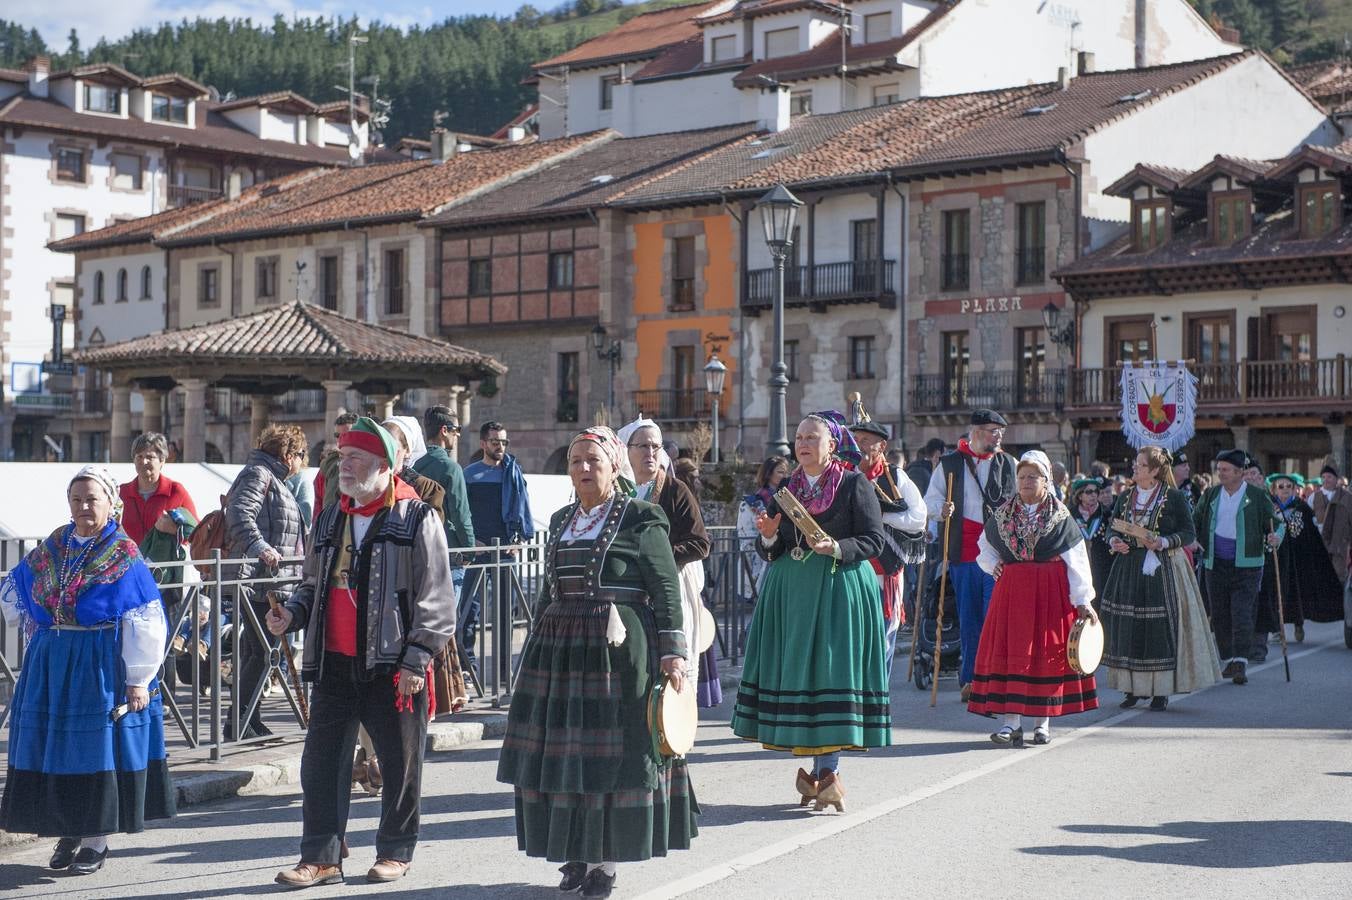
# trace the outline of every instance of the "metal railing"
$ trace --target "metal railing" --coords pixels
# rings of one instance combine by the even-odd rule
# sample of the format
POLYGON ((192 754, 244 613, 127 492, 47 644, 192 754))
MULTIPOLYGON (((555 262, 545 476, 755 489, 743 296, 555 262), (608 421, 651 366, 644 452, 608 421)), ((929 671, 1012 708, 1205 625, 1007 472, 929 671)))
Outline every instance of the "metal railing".
POLYGON ((1039 373, 1035 377, 1016 372, 970 373, 953 378, 940 374, 916 375, 912 392, 912 411, 916 413, 932 413, 982 408, 1010 410, 1061 410, 1065 403, 1065 372, 1059 370, 1039 373))
MULTIPOLYGON (((1346 402, 1352 382, 1352 357, 1340 354, 1332 358, 1298 361, 1253 360, 1229 363, 1194 364, 1189 367, 1198 379, 1198 405, 1242 405, 1256 403, 1306 408, 1338 406, 1346 402)), ((1076 407, 1119 407, 1121 403, 1121 366, 1075 369, 1070 380, 1070 404, 1076 407)))
POLYGON ((1041 246, 1019 248, 1016 252, 1017 262, 1017 284, 1022 285, 1028 284, 1041 283, 1045 281, 1045 268, 1046 248, 1041 246))
POLYGON ((223 190, 216 188, 190 186, 186 185, 169 185, 167 193, 168 205, 172 207, 181 207, 211 200, 217 199, 223 196, 223 190))
POLYGON ((684 390, 672 389, 634 391, 632 399, 632 405, 636 414, 661 421, 697 420, 708 419, 711 414, 711 398, 707 391, 700 389, 684 390))
POLYGON ((970 255, 965 253, 957 254, 941 254, 941 289, 946 291, 951 290, 963 290, 968 288, 970 284, 970 255))
MULTIPOLYGON (((255 560, 223 557, 218 551, 210 560, 147 563, 155 572, 184 566, 185 578, 160 583, 170 621, 160 681, 166 720, 166 741, 175 752, 196 753, 218 762, 223 752, 272 740, 301 738, 306 727, 304 694, 297 692, 282 644, 270 636, 253 602, 236 602, 240 587, 248 587, 259 600, 272 590, 288 595, 297 582, 294 576, 240 579, 230 575, 237 565, 255 560), (268 662, 262 678, 248 690, 237 675, 246 643, 250 654, 261 654, 268 662), (257 710, 272 735, 239 738, 257 710), (205 568, 208 574, 200 578, 187 571, 189 567, 205 568)), ((519 672, 522 650, 534 626, 534 614, 544 581, 545 534, 538 534, 531 542, 478 548, 461 559, 466 577, 456 604, 463 611, 470 600, 479 600, 481 612, 474 640, 477 673, 461 655, 472 700, 496 707, 509 703, 519 672)), ((750 618, 759 594, 753 538, 738 538, 735 527, 709 527, 712 550, 706 566, 705 602, 719 624, 716 645, 721 660, 740 665, 750 618)), ((0 728, 7 724, 14 688, 24 660, 25 634, 0 620, 0 728)), ((0 539, 0 578, 4 577, 41 539, 0 539)), ((303 633, 291 638, 297 665, 303 657, 303 633)), ((283 568, 301 563, 299 556, 283 559, 283 568)))
MULTIPOLYGON (((896 263, 892 260, 864 259, 852 261, 786 267, 784 277, 785 303, 843 301, 874 298, 895 293, 895 279, 896 263)), ((773 303, 773 283, 774 269, 751 270, 748 274, 747 306, 767 306, 773 303)))

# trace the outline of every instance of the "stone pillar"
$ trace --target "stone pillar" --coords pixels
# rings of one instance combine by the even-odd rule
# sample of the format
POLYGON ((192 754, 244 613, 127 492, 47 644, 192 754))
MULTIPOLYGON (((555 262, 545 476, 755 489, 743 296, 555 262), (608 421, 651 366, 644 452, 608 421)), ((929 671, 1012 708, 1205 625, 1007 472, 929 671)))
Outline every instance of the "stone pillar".
POLYGON ((334 423, 338 416, 348 411, 347 406, 347 393, 350 387, 350 382, 343 380, 326 380, 322 382, 326 399, 324 428, 327 441, 334 423))
POLYGON ((1082 472, 1088 472, 1090 464, 1095 461, 1101 433, 1087 429, 1079 431, 1078 438, 1078 454, 1077 469, 1082 472))
POLYGON ((1234 447, 1246 452, 1250 452, 1250 434, 1251 430, 1249 426, 1243 425, 1231 424, 1229 427, 1232 433, 1234 441, 1234 447))
POLYGON ((394 406, 400 394, 372 394, 367 396, 372 405, 372 417, 380 423, 394 416, 394 406))
POLYGON ((130 460, 131 448, 131 385, 115 383, 111 389, 110 455, 112 462, 125 462, 130 460))
POLYGON ((146 433, 164 433, 165 427, 163 411, 163 400, 165 396, 165 390, 144 388, 140 392, 143 404, 142 431, 146 433))
POLYGON ((253 446, 268 424, 270 412, 271 395, 250 394, 249 398, 251 406, 250 427, 250 442, 253 446))
POLYGON ((1349 451, 1348 436, 1348 425, 1341 423, 1326 423, 1325 427, 1330 435, 1331 455, 1334 467, 1342 474, 1346 475, 1352 468, 1352 455, 1349 451))
POLYGON ((453 407, 456 411, 457 419, 462 428, 467 428, 470 422, 471 412, 471 401, 472 393, 468 388, 461 387, 458 394, 453 393, 452 397, 453 407))
POLYGON ((179 382, 184 392, 184 417, 182 441, 183 456, 181 461, 197 463, 204 462, 206 453, 206 403, 205 394, 208 383, 202 379, 187 379, 179 382))

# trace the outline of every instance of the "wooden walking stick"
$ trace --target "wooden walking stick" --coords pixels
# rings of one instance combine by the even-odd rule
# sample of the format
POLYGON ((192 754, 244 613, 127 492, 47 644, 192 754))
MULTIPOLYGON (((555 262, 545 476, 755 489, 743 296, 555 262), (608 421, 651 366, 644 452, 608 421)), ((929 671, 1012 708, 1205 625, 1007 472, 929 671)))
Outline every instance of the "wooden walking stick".
MULTIPOLYGON (((300 710, 303 722, 308 728, 309 720, 308 704, 300 680, 300 672, 295 659, 293 650, 285 634, 278 636, 287 660, 289 674, 297 704, 300 710)), ((279 610, 280 604, 274 591, 267 591, 266 596, 271 610, 279 610)))
MULTIPOLYGON (((1279 637, 1285 673, 1286 682, 1291 682, 1291 674, 1285 630, 1284 609, 1279 558, 1279 545, 1269 549, 1273 556, 1274 570, 1274 580, 1276 588, 1277 608, 1279 627, 1279 637)), ((1269 534, 1276 533, 1269 524, 1269 534)))
MULTIPOLYGON (((953 516, 957 511, 953 509, 945 520, 943 532, 943 556, 941 574, 941 581, 937 598, 936 626, 933 677, 930 708, 937 706, 937 694, 942 652, 942 635, 944 619, 944 607, 949 566, 949 535, 953 516)), ((947 480, 946 504, 951 505, 953 492, 953 474, 949 472, 947 480)))
POLYGON ((908 669, 906 680, 910 682, 913 676, 918 641, 923 627, 923 608, 926 579, 926 567, 928 551, 919 566, 919 573, 916 588, 916 602, 913 609, 915 620, 913 624, 913 633, 909 656, 908 669))

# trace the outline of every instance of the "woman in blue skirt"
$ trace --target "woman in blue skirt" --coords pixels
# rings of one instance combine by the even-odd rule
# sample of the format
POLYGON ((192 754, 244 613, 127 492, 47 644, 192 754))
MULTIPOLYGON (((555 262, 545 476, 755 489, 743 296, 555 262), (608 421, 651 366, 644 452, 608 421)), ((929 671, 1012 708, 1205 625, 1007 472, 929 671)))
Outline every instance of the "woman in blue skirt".
POLYGON ((11 709, 8 769, 0 811, 0 829, 59 838, 50 868, 89 875, 101 868, 108 853, 107 834, 141 831, 146 820, 173 816, 175 801, 166 766, 162 708, 156 676, 164 654, 167 624, 157 585, 135 545, 121 528, 114 513, 119 487, 105 467, 85 466, 70 483, 67 491, 72 520, 36 547, 0 585, 0 607, 7 623, 20 623, 28 642, 11 709))

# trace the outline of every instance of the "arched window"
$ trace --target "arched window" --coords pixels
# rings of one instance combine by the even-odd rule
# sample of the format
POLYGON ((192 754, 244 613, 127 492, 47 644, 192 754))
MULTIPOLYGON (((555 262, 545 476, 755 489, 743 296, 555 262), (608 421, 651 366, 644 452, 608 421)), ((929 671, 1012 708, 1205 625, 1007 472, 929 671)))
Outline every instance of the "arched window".
POLYGON ((102 271, 95 272, 94 283, 94 292, 93 303, 98 304, 104 303, 104 293, 105 277, 102 271))
POLYGON ((117 274, 116 287, 116 302, 126 302, 128 298, 128 275, 126 269, 119 269, 117 274))
POLYGON ((150 265, 145 265, 141 271, 141 280, 140 299, 145 300, 151 299, 152 293, 152 275, 150 265))

